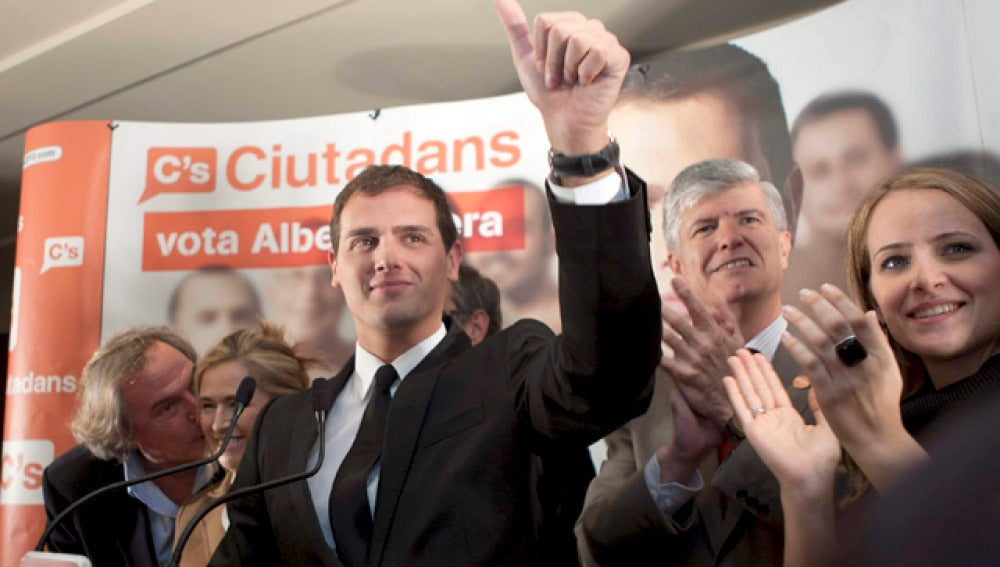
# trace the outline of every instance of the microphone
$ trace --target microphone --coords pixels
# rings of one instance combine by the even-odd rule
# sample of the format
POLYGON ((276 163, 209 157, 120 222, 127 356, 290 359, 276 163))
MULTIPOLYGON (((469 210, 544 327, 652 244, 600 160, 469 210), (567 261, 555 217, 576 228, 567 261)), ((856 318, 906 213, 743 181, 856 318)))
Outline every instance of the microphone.
POLYGON ((317 380, 313 385, 312 404, 318 432, 319 450, 316 464, 309 470, 258 484, 245 487, 235 490, 231 490, 222 496, 208 503, 189 521, 177 542, 170 559, 165 567, 176 567, 179 563, 183 550, 195 527, 207 514, 217 507, 225 503, 257 492, 261 492, 287 484, 308 478, 316 474, 320 469, 323 463, 325 455, 325 420, 333 399, 337 392, 333 390, 331 380, 317 380))
POLYGON ((195 461, 159 471, 136 479, 121 481, 104 486, 81 497, 53 518, 39 540, 34 551, 41 552, 55 528, 68 516, 80 506, 94 498, 110 491, 135 485, 194 468, 215 461, 222 455, 231 439, 232 433, 239 418, 253 397, 256 387, 256 382, 254 378, 247 376, 240 382, 235 395, 234 410, 225 436, 218 450, 211 456, 195 461))

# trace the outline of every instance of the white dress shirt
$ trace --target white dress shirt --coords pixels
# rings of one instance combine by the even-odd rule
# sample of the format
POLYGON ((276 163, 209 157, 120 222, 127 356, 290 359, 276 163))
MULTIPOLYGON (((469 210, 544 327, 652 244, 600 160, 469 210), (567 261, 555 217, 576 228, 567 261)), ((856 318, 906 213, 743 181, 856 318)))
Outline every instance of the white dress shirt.
MULTIPOLYGON (((364 349, 360 345, 356 345, 354 372, 345 384, 344 389, 337 397, 327 417, 325 424, 326 447, 324 461, 318 473, 307 480, 320 526, 327 543, 332 549, 336 549, 329 518, 329 498, 336 475, 358 432, 365 409, 372 394, 372 386, 376 371, 386 363, 364 349)), ((436 332, 404 353, 391 363, 400 377, 390 390, 393 397, 404 378, 447 336, 443 322, 436 332)), ((373 514, 380 473, 380 462, 376 462, 368 480, 368 495, 369 505, 373 514)), ((318 459, 318 439, 310 453, 307 469, 312 468, 318 459)))
MULTIPOLYGON (((127 493, 147 507, 151 536, 159 565, 164 565, 170 560, 175 532, 175 521, 179 506, 164 494, 154 482, 145 482, 127 487, 127 493)), ((127 482, 147 475, 141 457, 137 451, 133 451, 124 463, 124 478, 127 482)), ((209 466, 201 466, 198 471, 192 494, 198 492, 207 482, 215 469, 209 466)))

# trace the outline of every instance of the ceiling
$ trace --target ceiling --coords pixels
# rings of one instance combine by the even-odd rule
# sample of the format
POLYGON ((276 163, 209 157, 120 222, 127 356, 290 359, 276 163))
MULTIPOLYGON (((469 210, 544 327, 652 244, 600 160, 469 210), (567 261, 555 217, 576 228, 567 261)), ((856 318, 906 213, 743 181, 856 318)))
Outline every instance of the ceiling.
MULTIPOLYGON (((332 114, 411 104, 492 96, 520 90, 502 31, 488 0, 214 0, 0 0, 0 309, 8 299, 13 261, 24 132, 35 124, 60 120, 101 119, 210 122, 273 119, 332 114)), ((573 9, 602 20, 630 50, 636 60, 694 44, 710 42, 782 21, 836 2, 830 0, 522 0, 528 17, 542 11, 573 9)))

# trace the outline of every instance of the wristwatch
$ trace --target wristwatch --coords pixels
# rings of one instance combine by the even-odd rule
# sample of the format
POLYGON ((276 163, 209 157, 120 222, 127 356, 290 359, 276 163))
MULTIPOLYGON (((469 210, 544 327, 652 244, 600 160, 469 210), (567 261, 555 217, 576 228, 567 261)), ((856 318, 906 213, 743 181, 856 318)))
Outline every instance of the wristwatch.
POLYGON ((616 167, 620 165, 620 151, 618 143, 614 137, 610 136, 609 143, 597 153, 574 156, 568 156, 553 149, 549 151, 549 163, 553 178, 578 177, 589 177, 616 167))

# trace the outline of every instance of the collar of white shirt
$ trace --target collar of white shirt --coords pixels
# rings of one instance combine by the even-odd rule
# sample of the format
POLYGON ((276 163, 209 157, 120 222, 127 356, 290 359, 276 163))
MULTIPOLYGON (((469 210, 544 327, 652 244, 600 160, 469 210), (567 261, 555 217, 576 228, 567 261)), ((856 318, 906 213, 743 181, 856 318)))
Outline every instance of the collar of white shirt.
MULTIPOLYGON (((436 332, 408 350, 391 362, 400 378, 400 382, 443 340, 447 333, 443 322, 436 332)), ((375 374, 380 367, 387 363, 364 349, 360 344, 356 344, 355 359, 355 372, 358 380, 351 380, 350 384, 355 390, 356 395, 361 398, 366 398, 373 382, 375 374)), ((393 387, 392 392, 395 393, 398 384, 393 387)))

